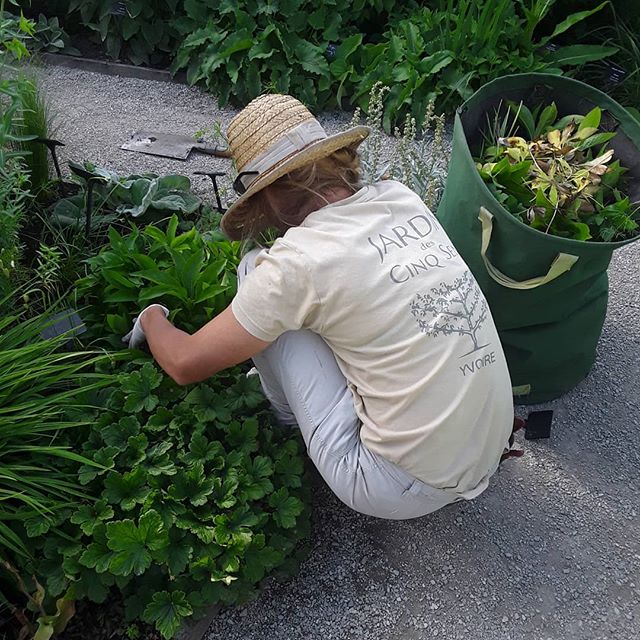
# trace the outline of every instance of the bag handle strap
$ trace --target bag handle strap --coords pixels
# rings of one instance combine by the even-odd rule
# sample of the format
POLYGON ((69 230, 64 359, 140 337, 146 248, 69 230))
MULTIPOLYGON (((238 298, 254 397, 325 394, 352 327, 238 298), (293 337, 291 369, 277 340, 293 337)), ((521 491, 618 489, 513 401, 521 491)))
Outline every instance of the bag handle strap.
POLYGON ((493 215, 485 208, 481 206, 478 218, 482 225, 482 232, 481 255, 487 270, 491 278, 499 284, 508 288, 520 290, 528 290, 536 288, 546 284, 557 278, 571 269, 573 265, 577 262, 579 256, 563 253, 559 253, 552 263, 548 271, 545 275, 536 277, 522 281, 517 281, 504 274, 492 264, 486 254, 490 243, 493 227, 493 215))

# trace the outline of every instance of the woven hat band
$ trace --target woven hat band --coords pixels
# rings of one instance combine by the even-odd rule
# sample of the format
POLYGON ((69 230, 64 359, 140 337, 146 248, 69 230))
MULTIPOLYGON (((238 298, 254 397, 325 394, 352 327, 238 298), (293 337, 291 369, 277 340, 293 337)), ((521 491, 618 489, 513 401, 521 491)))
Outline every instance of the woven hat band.
POLYGON ((243 168, 243 172, 257 172, 257 174, 243 175, 240 179, 246 189, 262 175, 287 158, 313 143, 327 138, 326 132, 317 120, 312 118, 305 121, 286 132, 264 151, 257 156, 243 168))

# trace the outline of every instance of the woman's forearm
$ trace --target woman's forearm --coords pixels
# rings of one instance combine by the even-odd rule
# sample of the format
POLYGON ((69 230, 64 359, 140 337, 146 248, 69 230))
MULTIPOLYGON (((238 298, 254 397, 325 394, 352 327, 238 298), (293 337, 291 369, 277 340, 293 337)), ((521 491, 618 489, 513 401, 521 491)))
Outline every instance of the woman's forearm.
POLYGON ((150 350, 155 359, 165 372, 179 384, 186 384, 192 381, 186 379, 186 372, 188 368, 188 362, 193 345, 193 336, 177 328, 168 321, 160 308, 152 308, 145 311, 140 321, 150 350))
POLYGON ((192 335, 177 329, 166 318, 162 309, 153 307, 146 310, 143 314, 140 321, 149 347, 158 364, 179 384, 184 385, 201 381, 224 369, 244 361, 266 348, 270 344, 251 335, 238 323, 229 307, 192 335))

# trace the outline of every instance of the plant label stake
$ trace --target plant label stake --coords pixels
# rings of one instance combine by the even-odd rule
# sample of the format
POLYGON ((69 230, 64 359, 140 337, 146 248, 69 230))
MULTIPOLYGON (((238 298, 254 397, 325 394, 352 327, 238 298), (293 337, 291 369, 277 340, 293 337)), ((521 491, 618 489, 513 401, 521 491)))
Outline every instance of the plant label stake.
POLYGON ((529 440, 538 439, 546 439, 550 438, 551 432, 551 427, 553 416, 553 410, 547 410, 545 411, 536 411, 529 414, 526 421, 525 432, 525 439, 529 440))
POLYGON ((64 345, 69 346, 72 338, 86 332, 86 327, 77 312, 71 309, 64 309, 64 310, 51 316, 49 323, 43 330, 40 335, 43 340, 52 339, 64 335, 68 336, 69 340, 64 345))
POLYGON ((182 160, 186 160, 192 150, 218 157, 229 157, 228 149, 215 146, 210 146, 204 141, 187 136, 148 131, 136 131, 131 135, 130 139, 120 147, 126 150, 182 160))

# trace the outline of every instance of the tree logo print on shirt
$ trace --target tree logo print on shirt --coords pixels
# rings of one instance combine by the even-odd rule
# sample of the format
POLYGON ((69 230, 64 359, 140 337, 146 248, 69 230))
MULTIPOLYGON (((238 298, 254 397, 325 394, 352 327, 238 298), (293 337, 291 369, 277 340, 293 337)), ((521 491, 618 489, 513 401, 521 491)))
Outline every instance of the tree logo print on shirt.
POLYGON ((449 283, 443 282, 437 287, 431 288, 430 293, 421 293, 416 295, 410 304, 410 309, 419 326, 421 332, 428 336, 451 335, 469 336, 474 348, 460 358, 464 357, 489 345, 479 344, 478 333, 482 327, 488 315, 488 308, 486 300, 471 273, 467 271, 464 275, 449 283))

